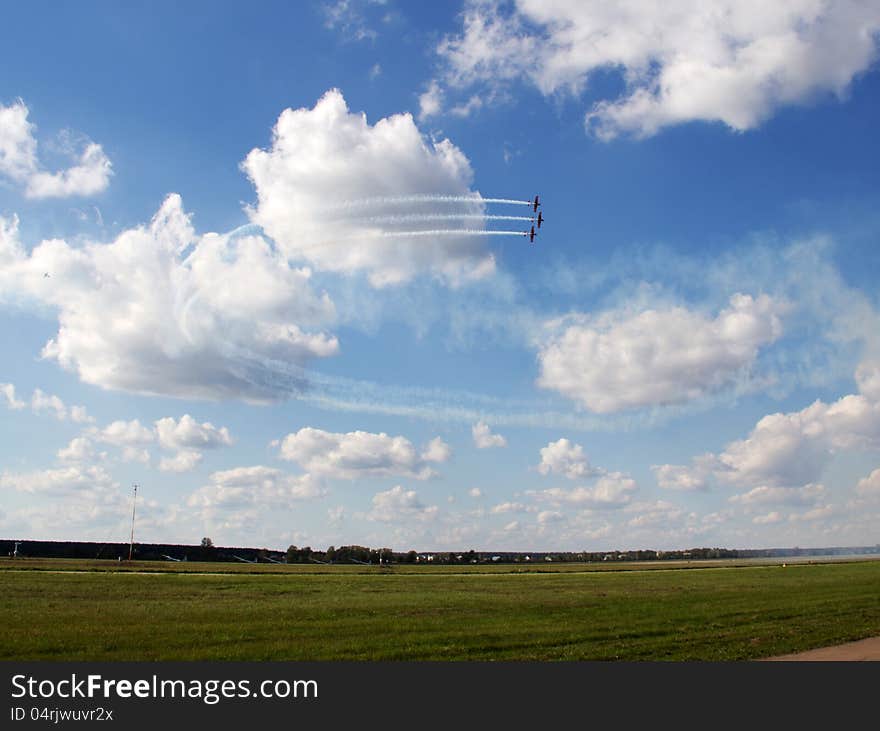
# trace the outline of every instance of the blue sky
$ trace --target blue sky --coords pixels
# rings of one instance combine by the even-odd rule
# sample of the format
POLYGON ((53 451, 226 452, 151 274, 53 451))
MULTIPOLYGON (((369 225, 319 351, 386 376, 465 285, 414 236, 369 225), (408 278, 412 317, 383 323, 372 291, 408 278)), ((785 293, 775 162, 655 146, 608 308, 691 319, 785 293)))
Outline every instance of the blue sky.
POLYGON ((0 533, 11 538, 127 540, 132 483, 140 485, 137 533, 141 540, 265 546, 363 544, 405 550, 594 550, 650 548, 864 545, 876 543, 880 503, 880 349, 878 308, 880 12, 864 3, 680 3, 674 7, 536 0, 431 4, 347 0, 343 2, 151 5, 33 3, 4 10, 11 33, 0 51, 0 533), (518 234, 532 225, 525 201, 538 193, 546 220, 533 245, 518 234))

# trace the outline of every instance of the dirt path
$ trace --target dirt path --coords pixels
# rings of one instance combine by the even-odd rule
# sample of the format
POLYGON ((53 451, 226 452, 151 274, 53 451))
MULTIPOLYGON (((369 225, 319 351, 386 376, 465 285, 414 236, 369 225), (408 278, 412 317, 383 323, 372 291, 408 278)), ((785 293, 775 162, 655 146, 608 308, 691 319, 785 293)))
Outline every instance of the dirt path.
POLYGON ((841 645, 816 649, 799 653, 795 653, 764 658, 765 661, 880 661, 880 637, 874 637, 841 645))

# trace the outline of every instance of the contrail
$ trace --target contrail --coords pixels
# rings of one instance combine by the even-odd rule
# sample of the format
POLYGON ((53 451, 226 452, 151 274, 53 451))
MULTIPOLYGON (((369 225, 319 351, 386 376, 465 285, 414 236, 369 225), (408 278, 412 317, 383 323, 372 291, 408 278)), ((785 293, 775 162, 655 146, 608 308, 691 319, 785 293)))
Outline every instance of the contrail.
POLYGON ((355 207, 380 204, 397 204, 434 202, 443 203, 499 204, 521 205, 532 206, 532 201, 502 198, 484 198, 479 195, 412 194, 401 196, 383 196, 339 202, 339 207, 355 207))
POLYGON ((526 216, 499 215, 477 214, 407 214, 397 215, 391 214, 391 215, 371 217, 362 220, 369 223, 387 223, 454 220, 498 220, 531 222, 535 218, 526 216))
POLYGON ((528 235, 523 231, 500 230, 470 229, 440 229, 437 230, 395 231, 385 231, 381 232, 381 237, 403 237, 432 236, 522 236, 528 235))
POLYGON ((497 397, 454 389, 407 386, 391 386, 363 380, 351 379, 314 371, 304 367, 254 354, 243 348, 227 344, 229 356, 241 365, 240 376, 267 394, 267 401, 274 401, 281 397, 292 398, 326 410, 346 412, 403 416, 437 422, 472 424, 482 419, 493 425, 550 428, 566 428, 581 431, 600 431, 626 429, 643 422, 636 418, 600 416, 552 410, 549 398, 523 400, 497 397))

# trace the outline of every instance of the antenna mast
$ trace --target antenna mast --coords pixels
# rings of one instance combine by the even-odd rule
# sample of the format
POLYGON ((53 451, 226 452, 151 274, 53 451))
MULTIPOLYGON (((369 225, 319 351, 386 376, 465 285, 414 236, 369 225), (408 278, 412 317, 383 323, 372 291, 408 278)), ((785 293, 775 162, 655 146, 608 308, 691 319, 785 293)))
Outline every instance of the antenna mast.
POLYGON ((134 527, 135 519, 136 501, 138 485, 135 483, 133 486, 134 491, 132 513, 131 537, 130 538, 130 547, 128 560, 131 561, 133 552, 133 545, 134 527))

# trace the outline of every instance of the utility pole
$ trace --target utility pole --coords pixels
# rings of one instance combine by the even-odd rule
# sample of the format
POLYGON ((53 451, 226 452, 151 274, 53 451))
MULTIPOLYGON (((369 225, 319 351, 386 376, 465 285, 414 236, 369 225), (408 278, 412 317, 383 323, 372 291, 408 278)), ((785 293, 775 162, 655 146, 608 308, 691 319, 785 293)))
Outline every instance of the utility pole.
POLYGON ((128 560, 131 561, 133 552, 133 545, 134 527, 135 519, 136 501, 138 485, 136 483, 133 485, 134 493, 133 499, 132 518, 131 532, 130 543, 130 547, 128 560))

